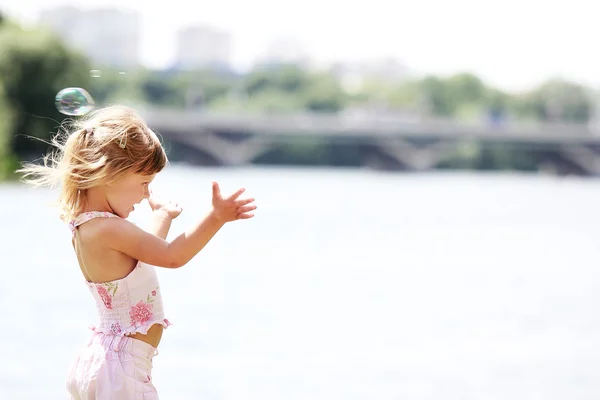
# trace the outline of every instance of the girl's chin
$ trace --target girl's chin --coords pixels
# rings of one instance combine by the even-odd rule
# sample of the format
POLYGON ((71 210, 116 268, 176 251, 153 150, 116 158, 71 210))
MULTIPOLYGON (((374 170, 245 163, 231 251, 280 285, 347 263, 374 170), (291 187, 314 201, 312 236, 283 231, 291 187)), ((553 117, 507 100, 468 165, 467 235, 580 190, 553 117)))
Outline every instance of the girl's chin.
POLYGON ((132 212, 134 211, 134 207, 130 207, 129 209, 123 212, 119 216, 123 218, 127 218, 131 213, 132 212))

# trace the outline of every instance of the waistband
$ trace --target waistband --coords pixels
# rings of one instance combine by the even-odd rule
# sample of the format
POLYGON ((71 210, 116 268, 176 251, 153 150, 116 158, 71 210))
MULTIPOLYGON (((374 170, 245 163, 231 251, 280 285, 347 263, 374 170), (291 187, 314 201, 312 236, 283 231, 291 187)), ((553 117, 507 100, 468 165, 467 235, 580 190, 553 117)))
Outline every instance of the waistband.
POLYGON ((141 357, 149 361, 156 355, 158 355, 158 349, 140 340, 126 336, 109 335, 99 332, 94 332, 90 341, 90 345, 94 343, 99 344, 106 349, 116 352, 124 352, 141 357))

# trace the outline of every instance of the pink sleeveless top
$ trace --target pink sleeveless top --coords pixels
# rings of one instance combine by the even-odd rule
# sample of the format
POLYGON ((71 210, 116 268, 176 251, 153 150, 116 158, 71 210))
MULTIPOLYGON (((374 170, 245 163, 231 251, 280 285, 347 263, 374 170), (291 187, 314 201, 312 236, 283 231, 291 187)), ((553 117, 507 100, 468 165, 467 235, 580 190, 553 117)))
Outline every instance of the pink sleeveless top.
MULTIPOLYGON (((172 324, 165 318, 162 297, 157 275, 154 266, 139 262, 133 271, 124 278, 108 282, 98 283, 86 282, 89 289, 96 303, 99 318, 98 325, 90 327, 92 330, 106 334, 121 336, 137 333, 146 334, 149 328, 155 324, 162 324, 165 328, 172 324)), ((121 218, 111 213, 94 211, 83 213, 68 224, 74 236, 78 226, 94 218, 103 217, 110 217, 121 218)))

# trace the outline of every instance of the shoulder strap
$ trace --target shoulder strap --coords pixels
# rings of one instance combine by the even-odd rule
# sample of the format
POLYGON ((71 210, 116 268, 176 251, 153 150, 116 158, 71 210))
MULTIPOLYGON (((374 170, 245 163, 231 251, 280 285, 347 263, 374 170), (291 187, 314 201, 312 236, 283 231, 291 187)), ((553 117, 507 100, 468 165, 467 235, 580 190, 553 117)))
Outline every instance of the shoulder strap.
POLYGON ((69 223, 69 227, 74 234, 77 227, 90 220, 95 218, 110 217, 114 217, 119 218, 118 216, 112 213, 108 212, 93 211, 89 211, 81 214, 69 223))

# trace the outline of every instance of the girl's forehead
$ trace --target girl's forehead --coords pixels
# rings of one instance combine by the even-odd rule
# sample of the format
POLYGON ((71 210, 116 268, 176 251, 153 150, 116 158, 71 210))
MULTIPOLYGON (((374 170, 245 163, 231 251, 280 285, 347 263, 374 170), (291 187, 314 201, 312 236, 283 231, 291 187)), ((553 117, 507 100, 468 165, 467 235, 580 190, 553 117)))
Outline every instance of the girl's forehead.
POLYGON ((157 174, 147 175, 146 175, 138 173, 135 173, 131 172, 133 173, 128 173, 124 178, 129 181, 150 181, 154 179, 156 175, 157 174))
POLYGON ((157 174, 148 175, 140 174, 136 174, 137 179, 143 181, 150 181, 154 179, 156 175, 157 174))

